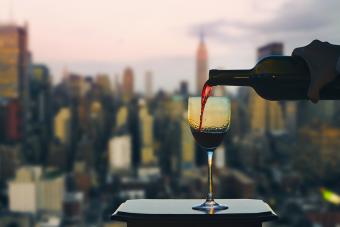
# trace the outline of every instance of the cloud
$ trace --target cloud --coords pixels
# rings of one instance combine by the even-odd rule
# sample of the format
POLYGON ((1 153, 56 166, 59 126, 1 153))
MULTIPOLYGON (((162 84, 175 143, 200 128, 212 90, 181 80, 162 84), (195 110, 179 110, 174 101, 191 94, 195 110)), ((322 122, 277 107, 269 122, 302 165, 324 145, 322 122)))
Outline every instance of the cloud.
POLYGON ((338 11, 340 7, 340 2, 332 0, 318 1, 314 0, 310 1, 288 1, 276 12, 276 16, 270 21, 254 26, 261 31, 278 32, 300 32, 313 31, 334 25, 335 21, 333 16, 338 15, 338 11))
POLYGON ((293 36, 298 34, 303 35, 312 33, 318 36, 318 32, 323 32, 325 31, 340 34, 340 29, 338 24, 339 18, 340 1, 334 0, 316 1, 318 0, 310 0, 298 1, 290 0, 285 3, 277 10, 272 18, 259 22, 255 22, 235 20, 229 20, 222 18, 193 25, 188 30, 189 35, 197 37, 198 34, 202 31, 212 40, 225 43, 227 42, 242 41, 249 39, 249 37, 256 38, 264 35, 269 36, 276 36, 280 34, 284 34, 288 36, 293 36))

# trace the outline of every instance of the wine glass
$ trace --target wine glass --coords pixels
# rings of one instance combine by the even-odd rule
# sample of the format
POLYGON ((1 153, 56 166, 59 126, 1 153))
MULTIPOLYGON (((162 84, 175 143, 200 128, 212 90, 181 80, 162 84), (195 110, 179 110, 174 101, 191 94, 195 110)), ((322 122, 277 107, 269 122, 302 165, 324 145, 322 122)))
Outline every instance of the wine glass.
POLYGON ((225 97, 211 97, 207 100, 204 111, 202 117, 202 123, 200 129, 201 101, 201 97, 189 97, 188 104, 188 121, 193 135, 196 141, 202 149, 206 150, 208 157, 208 186, 209 184, 208 194, 206 200, 203 204, 193 207, 193 209, 198 210, 209 212, 213 210, 223 210, 228 208, 227 206, 221 205, 214 201, 213 192, 213 176, 212 172, 213 158, 214 150, 219 146, 222 141, 225 134, 229 130, 231 112, 229 99, 225 97))

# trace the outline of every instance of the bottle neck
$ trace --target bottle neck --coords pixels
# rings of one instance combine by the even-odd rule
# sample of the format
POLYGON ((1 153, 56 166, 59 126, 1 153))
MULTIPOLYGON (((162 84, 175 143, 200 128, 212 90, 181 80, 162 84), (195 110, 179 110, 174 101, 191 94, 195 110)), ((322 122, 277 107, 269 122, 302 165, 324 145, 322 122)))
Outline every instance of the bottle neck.
POLYGON ((251 78, 254 74, 252 69, 246 70, 218 70, 214 69, 209 71, 209 78, 207 82, 209 85, 214 86, 219 85, 240 86, 251 86, 251 78))

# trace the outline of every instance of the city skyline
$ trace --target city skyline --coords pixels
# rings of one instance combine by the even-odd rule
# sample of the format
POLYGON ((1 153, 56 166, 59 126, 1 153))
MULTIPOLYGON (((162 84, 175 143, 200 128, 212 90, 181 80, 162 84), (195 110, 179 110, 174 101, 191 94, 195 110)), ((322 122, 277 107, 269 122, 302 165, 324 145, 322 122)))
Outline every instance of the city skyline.
MULTIPOLYGON (((140 75, 132 64, 126 64, 119 82, 116 74, 108 73, 101 67, 91 77, 78 71, 72 66, 64 68, 62 83, 52 84, 49 62, 38 62, 32 57, 36 52, 26 45, 29 40, 33 42, 29 25, 14 24, 10 26, 0 24, 0 226, 9 227, 18 226, 22 227, 45 226, 61 227, 86 226, 119 227, 123 226, 108 220, 112 213, 123 201, 131 199, 201 199, 207 182, 207 156, 196 144, 188 123, 188 98, 193 93, 188 90, 188 84, 194 85, 194 81, 180 80, 174 76, 167 78, 177 85, 177 92, 157 92, 157 87, 152 93, 154 77, 160 78, 160 74, 154 75, 154 68, 142 75, 143 82, 138 81, 140 75), (150 93, 140 94, 135 84, 145 86, 150 93)), ((340 215, 339 202, 340 155, 338 151, 340 131, 340 106, 338 102, 330 100, 314 104, 308 101, 288 101, 272 102, 266 101, 248 88, 243 87, 230 98, 231 110, 231 125, 230 130, 214 153, 214 167, 219 170, 214 172, 216 198, 253 198, 265 200, 280 216, 280 220, 267 226, 300 226, 325 225, 336 226, 340 215)), ((196 44, 196 63, 194 55, 191 60, 198 67, 189 71, 197 76, 197 93, 207 77, 207 63, 210 59, 210 45, 196 44)), ((271 55, 282 55, 285 43, 273 40, 252 50, 258 59, 271 55)), ((218 86, 213 95, 220 96, 229 94, 218 86)), ((175 59, 172 63, 178 71, 184 70, 175 64, 182 59, 175 59)), ((165 61, 163 67, 171 67, 165 61)))
POLYGON ((12 0, 1 3, 0 12, 0 21, 4 23, 8 22, 11 7, 14 21, 20 24, 28 21, 30 35, 29 46, 35 62, 46 62, 50 68, 55 83, 60 81, 62 77, 62 71, 65 66, 70 70, 85 75, 94 75, 98 73, 117 74, 121 76, 125 67, 131 66, 136 74, 136 91, 144 91, 143 78, 146 71, 151 70, 154 75, 155 92, 160 88, 170 91, 178 89, 178 82, 186 79, 189 83, 190 91, 194 91, 195 83, 195 65, 194 56, 199 40, 199 30, 203 29, 206 34, 206 41, 209 52, 209 68, 248 68, 253 66, 256 58, 252 50, 272 40, 283 41, 286 45, 285 54, 289 55, 294 47, 304 45, 316 38, 336 43, 340 41, 340 28, 336 25, 339 2, 331 0, 321 2, 315 1, 299 1, 283 0, 262 4, 250 0, 234 3, 230 6, 229 2, 216 1, 212 3, 181 2, 177 1, 165 4, 154 1, 138 3, 126 2, 104 1, 100 4, 87 2, 74 1, 70 2, 62 1, 52 7, 45 1, 30 1, 20 2, 12 0), (77 17, 73 16, 77 10, 77 17))

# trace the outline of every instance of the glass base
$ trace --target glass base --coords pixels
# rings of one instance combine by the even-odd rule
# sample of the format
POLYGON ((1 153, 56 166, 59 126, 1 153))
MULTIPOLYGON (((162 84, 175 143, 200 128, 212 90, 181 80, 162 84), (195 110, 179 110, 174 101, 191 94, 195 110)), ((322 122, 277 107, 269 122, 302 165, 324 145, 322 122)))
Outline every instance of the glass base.
POLYGON ((196 206, 195 206, 191 208, 195 210, 204 211, 210 213, 214 212, 215 211, 224 210, 228 209, 228 207, 224 205, 221 205, 216 202, 213 200, 206 200, 203 204, 196 206))

